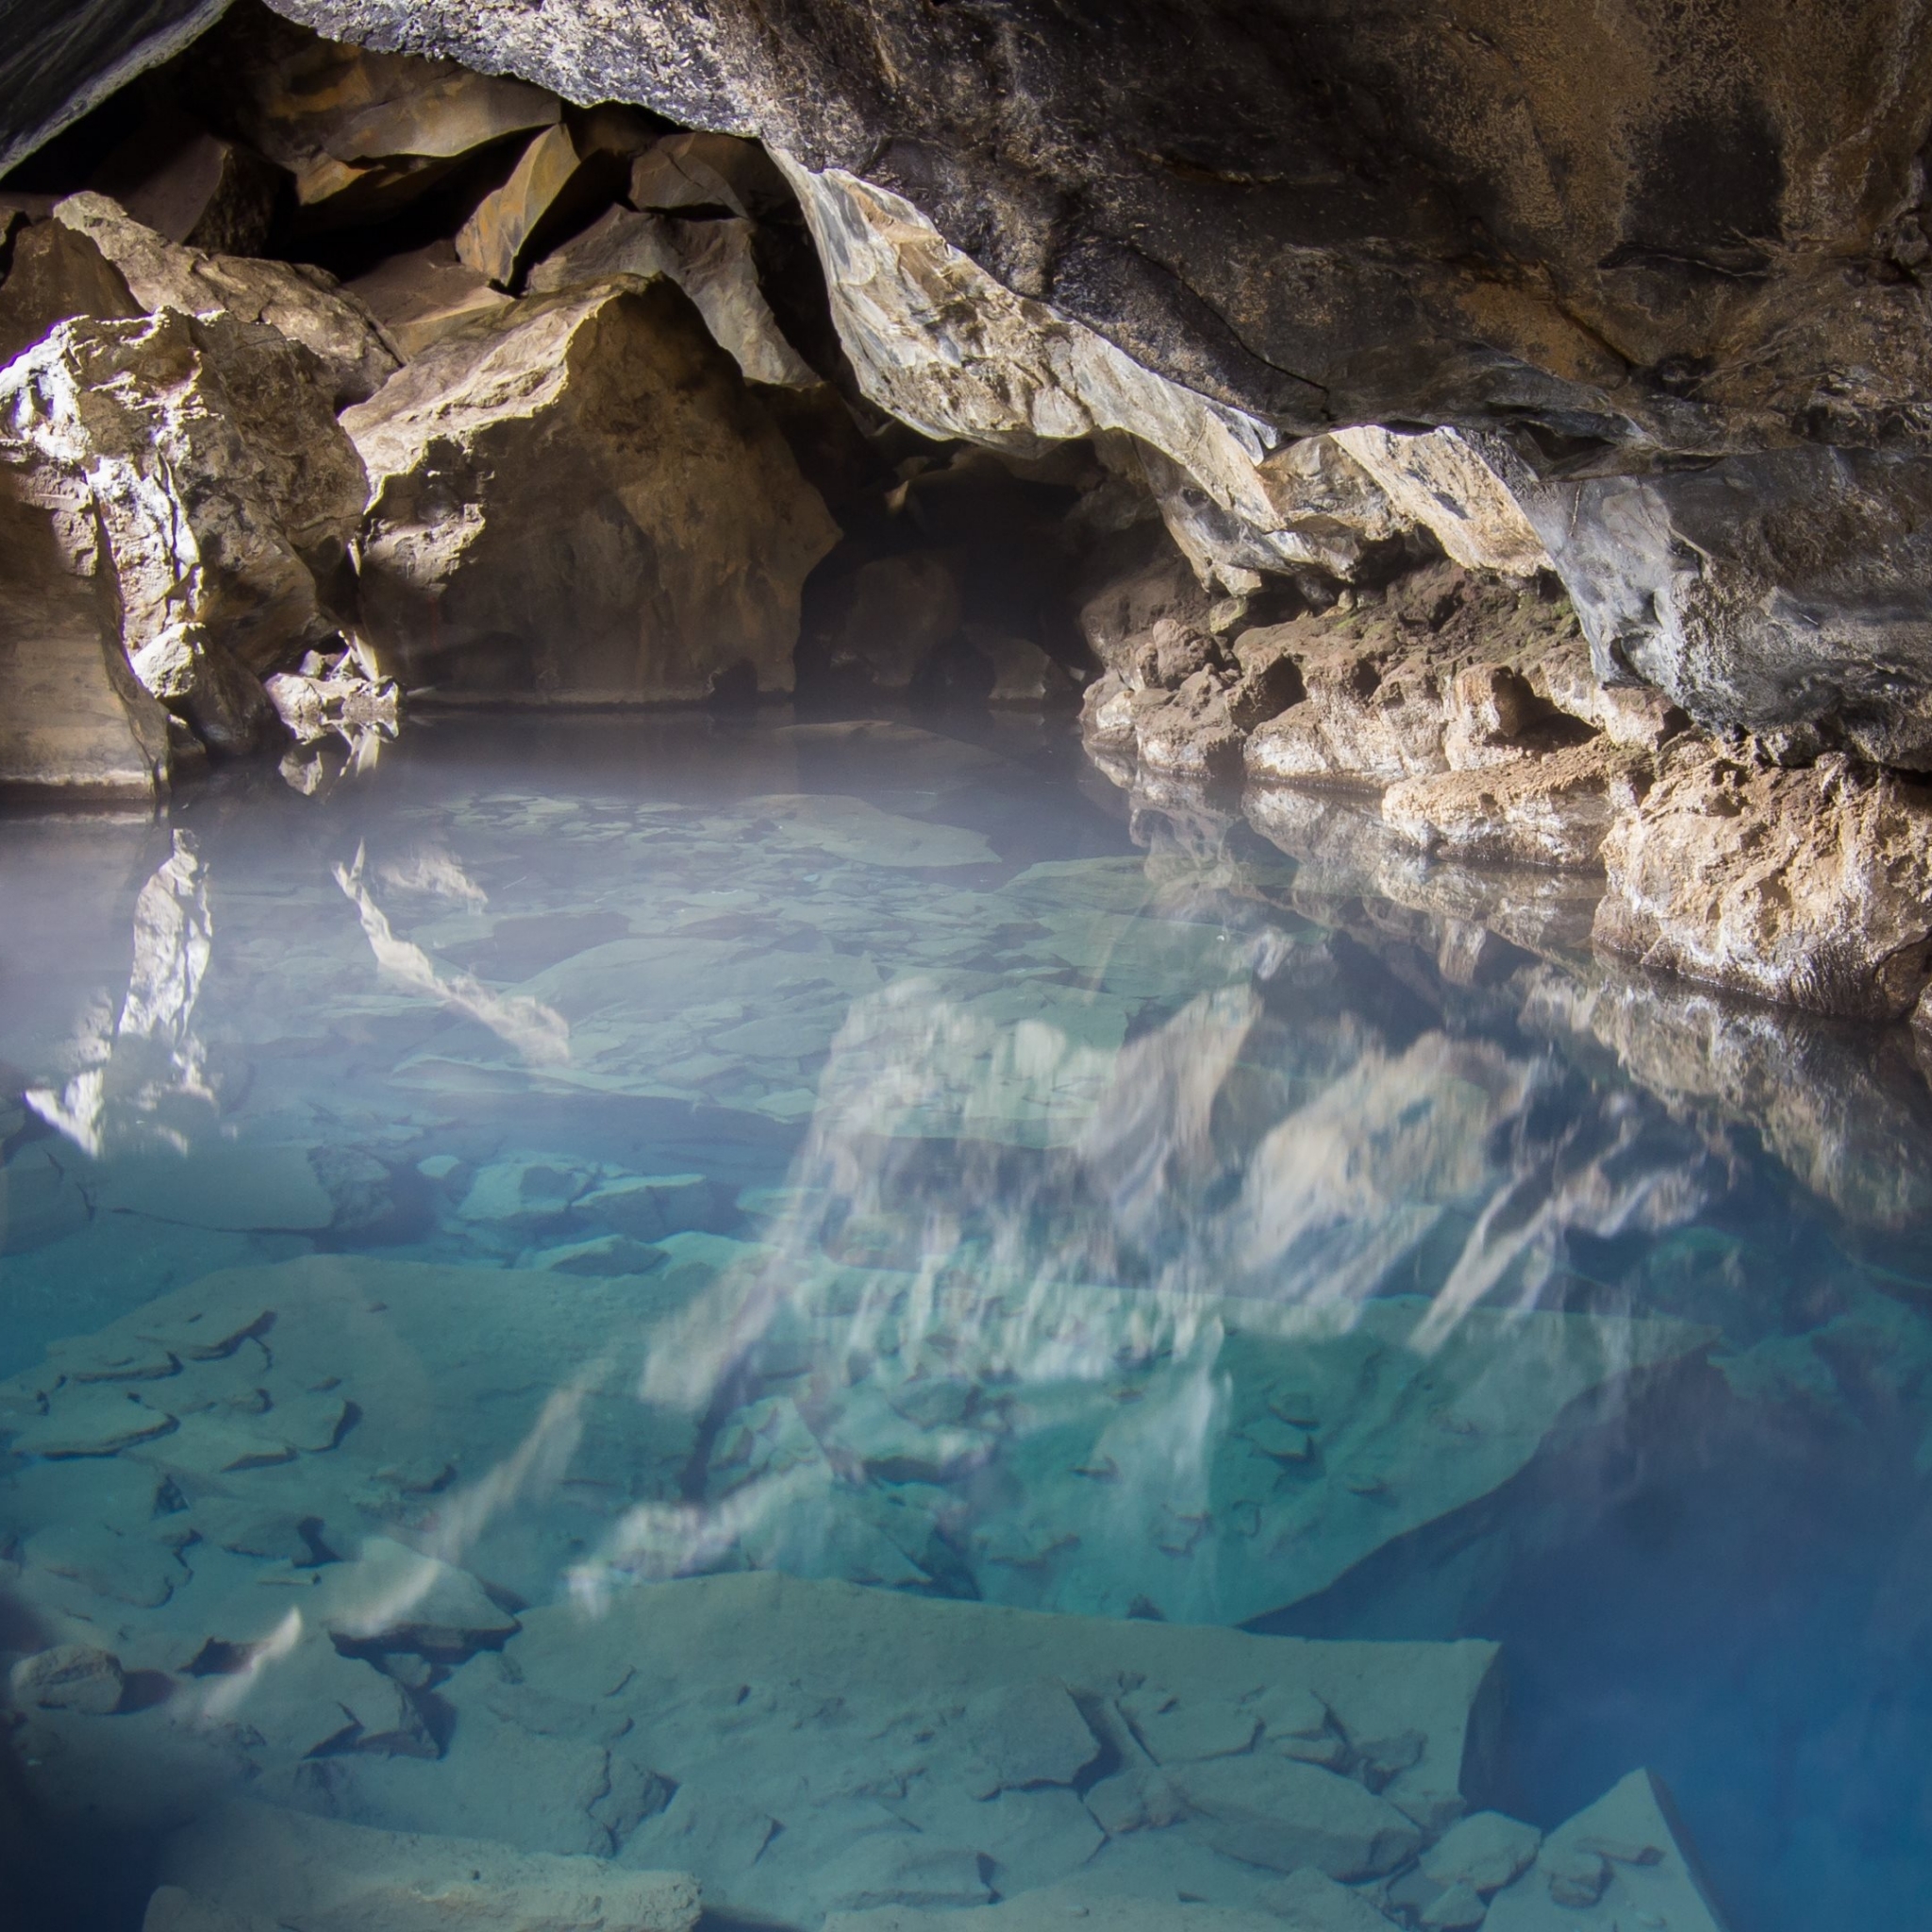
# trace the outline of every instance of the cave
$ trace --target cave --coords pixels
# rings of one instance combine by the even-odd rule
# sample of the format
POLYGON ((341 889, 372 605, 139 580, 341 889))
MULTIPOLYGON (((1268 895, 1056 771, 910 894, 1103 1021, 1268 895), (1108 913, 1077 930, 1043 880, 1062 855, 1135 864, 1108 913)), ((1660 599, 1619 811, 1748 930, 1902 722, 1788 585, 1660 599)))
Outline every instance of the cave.
POLYGON ((1914 1921, 1932 1884, 1927 1591, 1932 1468, 1932 43, 1899 0, 1756 10, 1724 0, 1340 8, 1311 0, 869 0, 752 7, 747 0, 38 0, 0 10, 0 1898, 36 1932, 1042 1932, 1074 1918, 1128 1932, 1784 1932, 1914 1921))

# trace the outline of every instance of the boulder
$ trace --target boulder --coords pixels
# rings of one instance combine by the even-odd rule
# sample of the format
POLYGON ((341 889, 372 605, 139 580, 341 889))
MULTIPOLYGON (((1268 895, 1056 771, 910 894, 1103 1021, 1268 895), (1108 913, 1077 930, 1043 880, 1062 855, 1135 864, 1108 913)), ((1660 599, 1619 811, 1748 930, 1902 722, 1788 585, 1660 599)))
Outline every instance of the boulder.
POLYGON ((543 221, 563 210, 585 170, 570 127, 559 124, 546 127, 528 142, 507 180, 483 197, 455 239, 458 260, 497 286, 506 287, 513 280, 543 221))
POLYGON ((526 301, 431 345, 375 398, 343 417, 374 479, 361 563, 365 617, 375 645, 443 696, 620 703, 702 700, 724 677, 762 691, 791 689, 802 581, 838 538, 835 525, 685 295, 663 280, 641 289, 619 282, 526 301))
POLYGON ((256 750, 273 735, 277 711, 261 681, 247 670, 228 648, 197 623, 173 625, 142 644, 132 656, 132 667, 141 683, 188 726, 208 750, 235 756, 256 750))
POLYGON ((1474 863, 1537 865, 1591 869, 1599 863, 1604 841, 1619 815, 1637 808, 1651 783, 1652 766, 1643 754, 1595 741, 1484 771, 1464 770, 1406 779, 1389 787, 1380 804, 1383 821, 1425 851, 1447 853, 1474 863))
POLYGON ((457 258, 453 242, 439 240, 421 248, 387 258, 345 286, 377 319, 388 341, 406 362, 469 321, 508 307, 513 298, 457 258))
POLYGON ((614 207, 587 230, 548 256, 529 273, 528 287, 532 292, 554 292, 613 275, 669 276, 692 299, 717 343, 735 358, 747 381, 786 388, 812 388, 821 380, 788 341, 760 288, 753 253, 754 227, 744 219, 686 221, 614 207))
POLYGON ((1667 758, 1659 783, 1614 823, 1602 848, 1610 885, 1596 913, 1593 941, 1603 950, 1652 968, 1821 1013, 1888 1021, 1908 1016, 1932 976, 1932 787, 1832 756, 1805 770, 1762 769, 1701 743, 1667 758))
POLYGON ((313 353, 326 372, 336 408, 366 399, 392 375, 401 361, 365 305, 324 271, 307 265, 246 258, 177 244, 100 193, 71 195, 55 207, 55 220, 92 241, 125 277, 137 301, 149 312, 172 308, 194 314, 223 309, 241 322, 266 324, 313 353))
POLYGON ((938 652, 959 634, 963 607, 959 577, 950 559, 933 553, 916 552, 873 559, 815 595, 801 656, 811 671, 841 681, 852 680, 879 692, 903 693, 918 683, 938 652))
POLYGON ((258 256, 265 252, 277 203, 288 178, 284 172, 245 146, 212 132, 178 108, 156 108, 95 172, 90 185, 123 207, 133 219, 174 242, 231 256, 258 256))
POLYGON ((125 318, 143 313, 123 276, 92 240, 53 220, 25 225, 13 235, 4 285, 0 283, 0 365, 43 339, 59 323, 80 317, 125 318))
POLYGON ((124 646, 136 654, 178 624, 198 624, 257 670, 294 645, 332 633, 317 580, 339 568, 367 493, 362 464, 335 422, 328 386, 317 359, 271 327, 222 314, 193 316, 170 308, 143 320, 67 323, 0 375, 0 441, 21 493, 45 500, 64 492, 85 519, 56 519, 69 572, 112 574, 124 646))
POLYGON ((120 610, 110 558, 103 553, 87 483, 73 472, 51 471, 0 428, 0 553, 8 592, 0 602, 0 790, 46 790, 71 796, 153 800, 166 791, 173 758, 168 712, 136 679, 120 639, 120 610))
POLYGON ((555 94, 521 81, 458 64, 352 43, 354 36, 320 40, 258 8, 237 8, 185 61, 176 83, 181 93, 206 119, 292 175, 298 220, 315 229, 387 219, 445 184, 469 158, 558 122, 562 108, 555 94))
POLYGON ((705 211, 755 219, 795 210, 795 199, 779 168, 757 142, 720 133, 696 131, 670 135, 657 142, 634 161, 629 177, 627 200, 638 209, 669 213, 705 211))

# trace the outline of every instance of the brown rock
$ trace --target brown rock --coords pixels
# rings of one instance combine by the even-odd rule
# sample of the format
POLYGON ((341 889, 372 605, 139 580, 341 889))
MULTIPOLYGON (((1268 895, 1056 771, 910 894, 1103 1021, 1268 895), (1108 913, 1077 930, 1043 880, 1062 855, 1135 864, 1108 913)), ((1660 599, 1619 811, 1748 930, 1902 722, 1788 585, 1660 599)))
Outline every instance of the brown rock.
POLYGON ((1295 662, 1307 695, 1257 730, 1246 755, 1249 773, 1257 779, 1378 786, 1435 773, 1498 766, 1586 735, 1579 721, 1560 719, 1536 687, 1536 668, 1549 652, 1574 637, 1574 623, 1565 607, 1546 603, 1533 591, 1472 575, 1453 565, 1441 564, 1408 574, 1380 594, 1243 635, 1236 649, 1265 647, 1295 662))
POLYGON ((254 669, 336 626, 324 610, 316 576, 338 569, 367 493, 361 462, 335 422, 328 388, 317 359, 273 328, 221 314, 192 316, 167 308, 149 319, 66 323, 0 375, 0 455, 17 478, 16 499, 68 508, 54 525, 65 569, 81 577, 109 573, 120 601, 121 642, 133 654, 181 624, 199 624, 254 669))
POLYGON ((569 128, 559 125, 548 127, 530 141, 506 182, 484 197, 458 235, 455 247, 460 260, 491 282, 505 287, 512 280, 540 226, 566 197, 582 172, 582 163, 569 128))
POLYGON ((388 341, 405 360, 411 360, 463 324, 505 308, 513 299, 490 282, 488 277, 459 261, 452 242, 440 240, 421 249, 391 258, 346 286, 346 291, 363 303, 379 324, 388 341))
POLYGON ((991 664, 993 680, 987 698, 992 705, 1041 708, 1072 704, 1077 691, 1067 668, 1034 642, 977 625, 967 626, 967 635, 976 653, 991 664))
POLYGON ((792 208, 796 202, 783 175, 758 143, 724 134, 700 131, 667 136, 636 160, 631 170, 628 199, 637 209, 665 212, 719 209, 740 217, 757 217, 792 208))
POLYGON ((206 117, 294 175, 297 205, 311 226, 333 226, 392 215, 443 182, 467 155, 558 121, 561 107, 554 94, 523 82, 473 72, 454 61, 428 59, 319 38, 258 9, 235 13, 190 57, 179 80, 184 94, 206 117))
POLYGON ((1589 648, 1580 637, 1559 642, 1544 654, 1529 674, 1533 687, 1557 708, 1586 723, 1617 743, 1653 752, 1690 726, 1690 718, 1662 692, 1648 686, 1605 686, 1598 681, 1591 664, 1589 648))
POLYGON ((1193 673, 1166 702, 1139 715, 1136 724, 1136 746, 1142 764, 1158 772, 1202 776, 1221 776, 1240 773, 1246 733, 1235 717, 1229 695, 1234 680, 1209 668, 1193 673))
POLYGON ((1818 1012, 1890 1021, 1909 1015, 1932 974, 1932 788, 1832 756, 1807 770, 1753 770, 1701 743, 1671 758, 1657 786, 1614 824, 1602 849, 1610 885, 1595 917, 1595 944, 1643 965, 1818 1012))
POLYGON ((239 756, 258 748, 272 736, 276 713, 260 681, 200 624, 175 624, 146 642, 132 657, 132 667, 142 685, 214 752, 239 756))
POLYGON ((821 380, 788 341, 759 286, 752 251, 754 229, 745 220, 676 221, 617 208, 541 262, 527 277, 531 292, 554 292, 616 275, 672 278, 691 297, 718 343, 736 358, 747 380, 775 387, 810 388, 821 380))
POLYGON ((1136 687, 1150 681, 1142 667, 1143 655, 1152 647, 1158 662, 1165 652, 1164 667, 1156 674, 1164 680, 1173 671, 1171 690, 1208 661, 1211 647, 1208 619, 1211 601, 1186 562, 1162 535, 1137 530, 1126 535, 1122 545, 1136 551, 1156 545, 1153 558, 1134 561, 1107 577, 1083 602, 1079 614, 1080 626, 1099 664, 1136 687), (1197 660, 1181 666, 1184 653, 1198 653, 1197 660))
POLYGON ((815 670, 838 679, 857 679, 879 691, 904 692, 915 683, 937 651, 959 634, 962 613, 961 591, 956 573, 944 558, 925 551, 869 560, 851 575, 828 587, 811 623, 806 658, 815 670))
POLYGON ((26 225, 15 237, 5 284, 0 286, 0 365, 44 338, 59 323, 84 316, 117 318, 136 316, 143 311, 122 275, 92 241, 55 221, 26 225))
POLYGON ((1596 741, 1484 771, 1464 770, 1404 780, 1390 787, 1381 801, 1383 821, 1427 851, 1445 850, 1473 862, 1543 865, 1586 869, 1596 866, 1607 832, 1621 812, 1635 808, 1651 782, 1652 769, 1644 755, 1596 741))
POLYGON ((134 676, 120 640, 120 614, 110 559, 101 550, 86 483, 75 474, 50 473, 20 446, 0 439, 0 561, 8 591, 0 602, 0 790, 44 789, 71 796, 153 799, 167 787, 171 761, 169 716, 134 676))
POLYGON ((266 324, 314 354, 327 370, 337 407, 367 398, 400 364, 372 312, 324 271, 308 266, 210 254, 176 244, 133 218, 121 206, 103 195, 89 193, 70 197, 56 206, 55 220, 90 239, 125 277, 138 303, 152 312, 168 307, 195 314, 224 309, 240 321, 266 324))
POLYGON ((267 242, 277 199, 287 179, 285 172, 241 144, 215 135, 177 108, 154 114, 96 170, 90 186, 124 207, 132 217, 175 242, 225 254, 258 255, 267 242))
POLYGON ((1108 672, 1088 686, 1082 700, 1081 731, 1090 752, 1131 749, 1136 742, 1141 720, 1168 701, 1164 690, 1130 686, 1117 673, 1108 672))
POLYGON ((838 538, 835 525, 686 297, 667 282, 638 289, 608 283, 572 295, 531 298, 431 345, 375 398, 343 417, 375 481, 363 555, 364 608, 374 643, 421 682, 452 695, 505 695, 559 702, 650 702, 703 699, 727 671, 768 691, 791 689, 802 580, 838 538))

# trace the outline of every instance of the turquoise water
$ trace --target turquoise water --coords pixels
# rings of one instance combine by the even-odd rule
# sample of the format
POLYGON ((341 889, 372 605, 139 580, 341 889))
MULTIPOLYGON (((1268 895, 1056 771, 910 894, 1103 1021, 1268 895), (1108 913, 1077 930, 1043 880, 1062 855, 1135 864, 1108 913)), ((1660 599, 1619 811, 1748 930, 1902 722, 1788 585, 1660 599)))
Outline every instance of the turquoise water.
POLYGON ((425 729, 323 797, 245 782, 188 795, 166 824, 15 815, 1 842, 0 1651, 22 1658, 12 1757, 53 1860, 58 1923, 134 1926, 154 1883, 242 1870, 267 1920, 295 1856, 262 1818, 454 1836, 699 1878, 712 1923, 811 1927, 839 1912, 961 1910, 960 1928, 1020 1926, 1012 1900, 1122 1915, 1208 1902, 1259 1926, 1448 1923, 1472 1842, 1457 1813, 1499 1810, 1535 1829, 1465 1874, 1493 1926, 1920 1924, 1931 1881, 1932 1095, 1904 1037, 1817 1025, 1605 974, 1579 942, 1573 887, 1533 879, 1491 930, 1470 916, 1481 882, 1380 863, 1344 809, 1122 792, 1052 731, 677 723, 425 729), (35 1691, 33 1657, 75 1642, 119 1661, 118 1690, 35 1691))

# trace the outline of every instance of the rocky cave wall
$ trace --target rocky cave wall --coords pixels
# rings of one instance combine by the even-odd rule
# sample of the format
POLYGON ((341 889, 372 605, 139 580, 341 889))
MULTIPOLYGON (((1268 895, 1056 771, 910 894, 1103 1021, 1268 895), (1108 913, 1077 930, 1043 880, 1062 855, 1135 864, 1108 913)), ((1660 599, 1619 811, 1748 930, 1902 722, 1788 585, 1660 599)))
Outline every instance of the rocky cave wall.
POLYGON ((1500 874, 1527 866, 1593 877, 1598 950, 1813 1011, 1892 1021, 1932 995, 1932 678, 1924 208, 1932 54, 1903 4, 1752 10, 1723 3, 1341 11, 1324 7, 633 7, 279 0, 321 40, 245 0, 183 56, 203 17, 102 5, 0 25, 0 58, 43 75, 5 110, 17 194, 0 308, 16 598, 7 618, 7 775, 141 791, 186 758, 296 740, 368 745, 409 686, 459 702, 680 703, 843 691, 1049 704, 1084 690, 1088 741, 1128 789, 1249 786, 1255 821, 1279 831, 1296 791, 1324 787, 1377 840, 1500 874))

